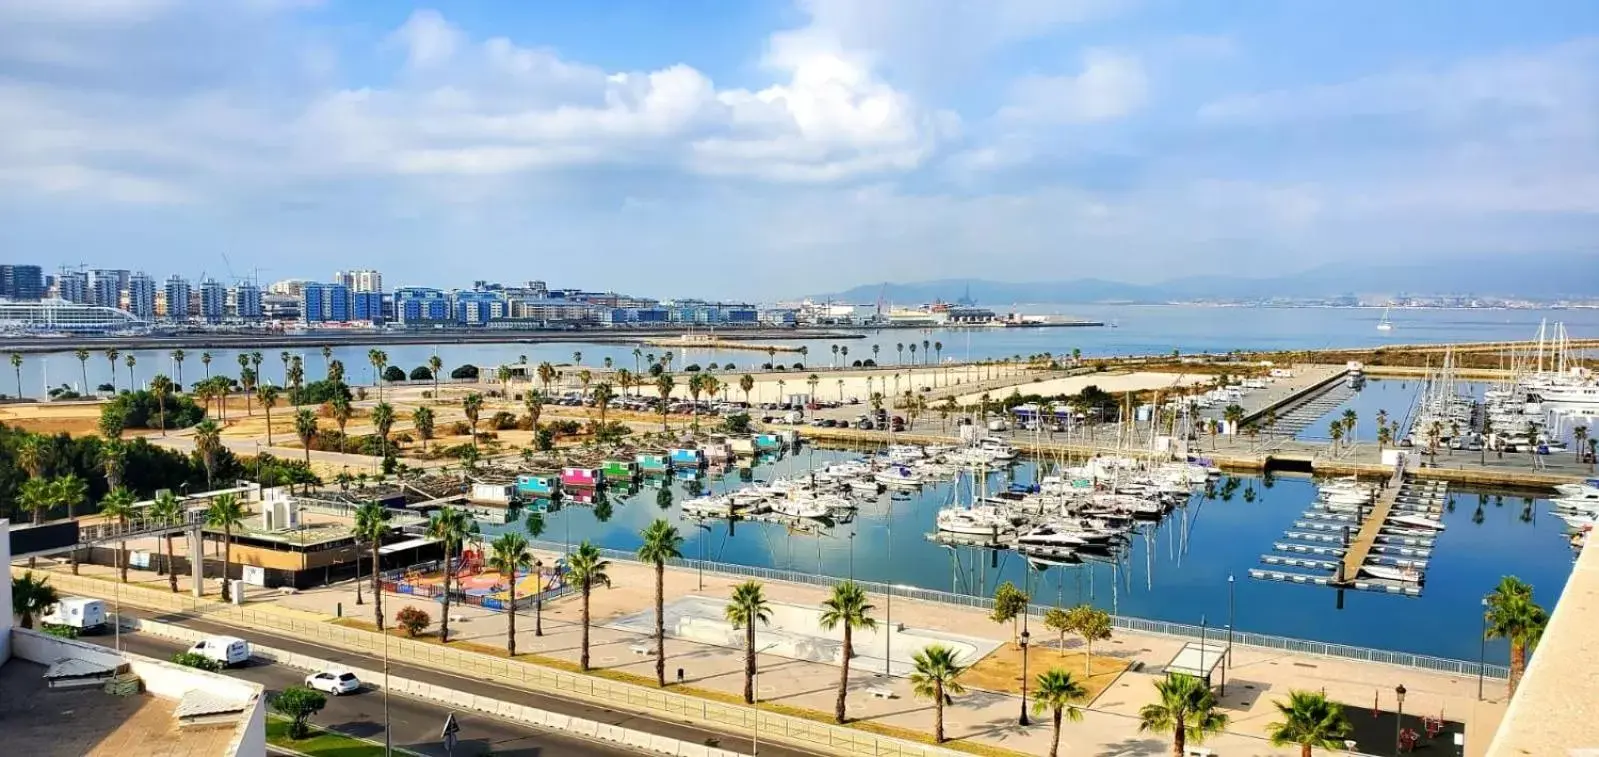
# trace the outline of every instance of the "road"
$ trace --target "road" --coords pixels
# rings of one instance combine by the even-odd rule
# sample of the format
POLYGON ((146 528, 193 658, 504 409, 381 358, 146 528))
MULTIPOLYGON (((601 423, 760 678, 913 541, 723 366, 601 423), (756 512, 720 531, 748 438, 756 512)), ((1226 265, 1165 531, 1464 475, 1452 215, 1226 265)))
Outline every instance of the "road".
MULTIPOLYGON (((580 700, 555 697, 472 678, 391 662, 390 675, 460 690, 598 722, 748 754, 752 745, 748 735, 716 732, 701 727, 588 704, 580 700)), ((465 713, 457 713, 463 729, 455 756, 486 754, 490 747, 495 755, 620 755, 632 753, 594 742, 571 738, 465 713), (476 751, 462 751, 470 743, 476 751)), ((246 629, 180 616, 124 608, 124 613, 206 632, 240 637, 256 644, 363 669, 382 670, 382 659, 246 629)), ((445 755, 438 739, 446 711, 428 703, 391 696, 391 722, 397 733, 396 744, 431 755, 445 755), (396 706, 404 700, 410 708, 403 731, 396 706)), ((381 738, 382 695, 366 693, 330 701, 329 708, 316 722, 370 738, 381 738), (350 702, 364 708, 361 720, 332 712, 350 702)), ((175 642, 134 633, 123 633, 124 646, 132 652, 167 660, 181 646, 175 642)), ((231 670, 245 679, 259 671, 279 671, 279 681, 258 681, 273 689, 303 681, 305 673, 271 665, 231 670)), ((774 757, 806 757, 812 753, 768 742, 763 738, 759 754, 774 757)), ((112 636, 100 635, 83 639, 109 646, 115 641, 112 636)))
MULTIPOLYGON (((543 731, 466 712, 456 712, 461 729, 455 755, 461 757, 491 754, 551 757, 636 757, 635 753, 609 745, 543 731)), ((395 746, 432 756, 445 757, 440 731, 450 711, 435 704, 395 695, 389 701, 389 721, 395 746)), ((312 719, 314 723, 340 732, 376 740, 383 739, 383 698, 380 692, 365 685, 360 692, 329 698, 326 708, 312 719)), ((270 693, 304 682, 305 671, 258 661, 247 667, 230 669, 226 674, 263 685, 270 693)), ((181 643, 154 636, 125 632, 121 640, 125 651, 165 660, 186 647, 181 643)), ((109 647, 115 643, 114 636, 100 635, 81 639, 109 647)))

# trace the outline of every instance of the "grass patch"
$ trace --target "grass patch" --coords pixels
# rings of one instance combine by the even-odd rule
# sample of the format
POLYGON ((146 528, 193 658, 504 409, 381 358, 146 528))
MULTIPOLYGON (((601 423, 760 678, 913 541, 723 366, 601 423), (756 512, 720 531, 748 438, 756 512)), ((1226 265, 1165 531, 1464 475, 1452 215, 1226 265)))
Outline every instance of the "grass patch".
MULTIPOLYGON (((314 757, 383 757, 385 750, 382 744, 356 738, 311 725, 311 733, 306 739, 296 740, 289 737, 290 720, 272 715, 266 723, 267 741, 271 745, 314 757)), ((396 748, 394 752, 406 755, 414 755, 415 753, 396 748)))
MULTIPOLYGON (((1089 656, 1084 651, 1066 651, 1063 655, 1059 650, 1033 645, 1027 649, 1027 668, 1030 688, 1040 673, 1056 667, 1067 672, 1087 691, 1086 702, 1090 704, 1105 690, 1110 687, 1128 667, 1128 662, 1119 658, 1100 655, 1089 656)), ((969 687, 1010 694, 1020 694, 1022 662, 1022 650, 1005 642, 969 669, 962 677, 961 682, 969 687)))

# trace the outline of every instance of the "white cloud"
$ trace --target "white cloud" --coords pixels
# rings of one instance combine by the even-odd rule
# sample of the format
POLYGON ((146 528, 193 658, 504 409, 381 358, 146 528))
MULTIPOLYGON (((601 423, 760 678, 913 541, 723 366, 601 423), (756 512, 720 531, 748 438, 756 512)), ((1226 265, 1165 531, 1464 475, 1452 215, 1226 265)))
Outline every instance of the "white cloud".
POLYGON ((1004 120, 1044 124, 1074 124, 1117 119, 1132 113, 1144 104, 1148 93, 1148 82, 1142 65, 1135 57, 1104 50, 1092 50, 1085 53, 1082 73, 1075 75, 1025 77, 1012 85, 1008 104, 1001 109, 999 117, 1004 120))
POLYGON ((416 68, 424 68, 444 63, 452 58, 464 35, 457 28, 450 24, 436 10, 416 10, 394 34, 393 38, 406 48, 408 64, 416 68))

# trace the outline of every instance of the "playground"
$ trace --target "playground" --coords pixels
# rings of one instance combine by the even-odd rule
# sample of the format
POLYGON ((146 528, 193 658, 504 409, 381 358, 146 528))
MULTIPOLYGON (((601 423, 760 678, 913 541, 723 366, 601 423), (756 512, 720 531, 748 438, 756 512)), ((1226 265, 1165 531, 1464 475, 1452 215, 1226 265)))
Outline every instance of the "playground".
MULTIPOLYGON (((511 599, 510 584, 505 575, 486 568, 483 551, 469 548, 451 562, 450 590, 455 600, 493 610, 503 610, 511 599)), ((444 593, 444 573, 438 560, 383 574, 382 580, 385 590, 399 594, 438 598, 444 593)), ((536 595, 543 594, 546 599, 564 592, 566 569, 565 560, 557 560, 554 565, 540 566, 532 570, 519 570, 515 577, 515 597, 518 608, 532 604, 536 595)))

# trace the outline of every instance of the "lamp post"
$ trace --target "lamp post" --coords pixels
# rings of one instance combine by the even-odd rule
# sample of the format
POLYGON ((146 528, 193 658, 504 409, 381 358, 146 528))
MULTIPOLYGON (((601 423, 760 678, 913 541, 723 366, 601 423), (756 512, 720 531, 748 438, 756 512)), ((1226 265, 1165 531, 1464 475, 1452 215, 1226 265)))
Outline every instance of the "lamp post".
POLYGON ((1403 712, 1403 705, 1406 693, 1406 689, 1403 684, 1399 684, 1395 690, 1397 701, 1396 734, 1396 753, 1402 746, 1402 736, 1403 728, 1402 724, 1403 712))
POLYGON ((1022 663, 1021 694, 1021 706, 1018 724, 1023 727, 1030 725, 1027 708, 1027 687, 1028 677, 1027 666, 1030 635, 1028 631, 1024 629, 1020 636, 1022 663))
POLYGON ((752 750, 751 757, 758 755, 759 739, 758 731, 759 725, 759 697, 760 693, 759 682, 759 669, 758 658, 759 654, 777 646, 779 642, 771 642, 756 650, 756 659, 757 663, 753 673, 754 717, 752 728, 752 750))
POLYGON ((1482 701, 1484 697, 1484 686, 1485 658, 1487 631, 1487 615, 1488 601, 1485 596, 1481 601, 1481 605, 1484 609, 1481 626, 1482 630, 1479 641, 1479 653, 1478 700, 1482 701))
POLYGON ((1229 596, 1226 651, 1222 669, 1222 675, 1220 689, 1220 695, 1225 697, 1226 689, 1226 672, 1231 663, 1231 656, 1233 636, 1235 601, 1235 577, 1230 573, 1227 580, 1229 596))
POLYGON ((384 679, 383 690, 384 732, 385 739, 384 750, 385 757, 392 755, 392 738, 390 728, 389 705, 389 672, 388 639, 389 635, 386 631, 382 632, 383 638, 383 675, 384 679))

